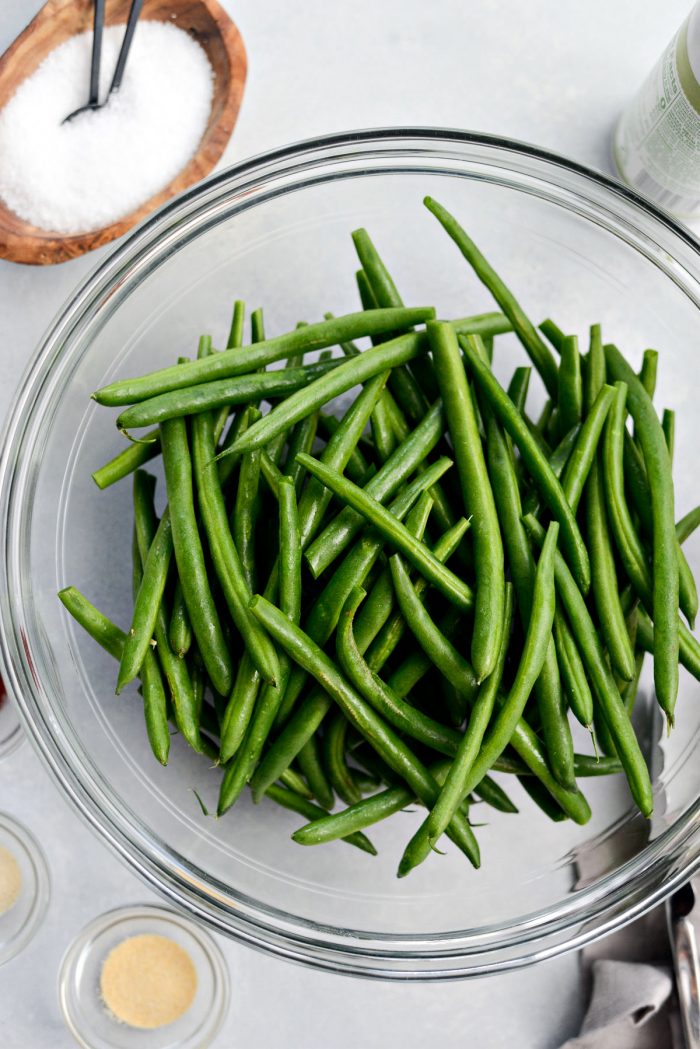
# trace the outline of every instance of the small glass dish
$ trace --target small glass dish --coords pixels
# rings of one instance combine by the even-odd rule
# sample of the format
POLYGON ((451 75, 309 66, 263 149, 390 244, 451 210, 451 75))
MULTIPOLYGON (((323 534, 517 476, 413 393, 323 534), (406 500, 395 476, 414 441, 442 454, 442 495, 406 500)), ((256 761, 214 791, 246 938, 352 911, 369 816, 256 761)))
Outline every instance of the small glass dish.
POLYGON ((228 1010, 230 989, 228 969, 220 949, 206 932, 171 910, 154 905, 139 905, 112 910, 101 915, 88 924, 69 947, 62 961, 59 973, 59 1000, 65 1022, 77 1043, 86 1049, 206 1049, 218 1033, 228 1010), (126 939, 142 935, 157 935, 170 939, 183 948, 193 962, 197 976, 197 987, 193 1003, 177 1020, 164 1026, 149 1029, 134 1027, 122 1022, 111 1013, 101 997, 100 980, 103 965, 110 952, 126 939))
POLYGON ((19 869, 20 881, 19 893, 14 903, 0 915, 0 966, 14 957, 29 943, 42 921, 46 911, 50 895, 50 880, 47 862, 43 851, 34 837, 26 828, 4 813, 0 813, 0 850, 7 850, 14 859, 19 869))
POLYGON ((0 761, 8 757, 18 749, 24 741, 26 736, 18 717, 13 700, 7 692, 1 678, 0 680, 0 761))

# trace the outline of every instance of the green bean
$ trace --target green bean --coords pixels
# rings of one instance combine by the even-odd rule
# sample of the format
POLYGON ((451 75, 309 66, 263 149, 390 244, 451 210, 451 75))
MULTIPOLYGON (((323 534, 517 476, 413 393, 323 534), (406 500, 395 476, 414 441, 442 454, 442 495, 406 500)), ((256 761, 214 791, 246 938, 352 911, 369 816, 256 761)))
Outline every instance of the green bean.
POLYGON ((554 637, 557 657, 561 673, 561 678, 570 707, 578 722, 591 731, 594 714, 592 693, 586 675, 574 638, 563 615, 557 609, 554 620, 554 637))
MULTIPOLYGON (((359 484, 363 484, 370 467, 358 444, 353 450, 346 465, 342 469, 350 479, 359 484)), ((333 416, 319 412, 319 429, 326 440, 334 436, 340 425, 340 421, 333 416)), ((331 499, 330 493, 327 493, 329 504, 331 499)), ((364 389, 370 384, 366 383, 364 389)), ((377 376, 373 381, 381 377, 377 376)), ((319 486, 321 482, 316 482, 319 486)))
POLYGON ((139 443, 132 443, 91 475, 98 487, 103 490, 132 473, 152 459, 160 455, 160 436, 158 430, 153 430, 143 436, 139 443))
MULTIPOLYGON (((306 630, 317 644, 326 644, 337 624, 342 608, 349 593, 354 587, 362 584, 381 553, 383 545, 381 537, 370 531, 355 544, 355 547, 337 569, 311 608, 306 624, 306 630)), ((444 459, 438 461, 421 474, 395 498, 389 508, 390 513, 398 520, 403 519, 423 492, 429 490, 450 466, 450 460, 444 459)), ((279 722, 285 721, 306 679, 306 674, 299 668, 295 668, 290 678, 279 714, 279 722)))
MULTIPOLYGON (((117 381, 97 391, 92 397, 101 404, 112 406, 132 404, 169 391, 186 388, 214 380, 249 374, 273 362, 297 353, 305 353, 335 345, 345 340, 384 333, 433 319, 435 311, 431 308, 405 309, 378 309, 351 314, 330 320, 304 326, 293 331, 257 344, 243 355, 237 349, 227 350, 204 359, 152 372, 134 379, 117 381)), ((388 363, 382 370, 393 365, 388 363)))
POLYGON ((400 556, 395 553, 390 560, 392 579, 399 606, 404 619, 415 638, 437 668, 464 697, 471 701, 478 687, 479 681, 474 669, 442 633, 434 622, 414 589, 407 571, 400 556))
POLYGON ((490 675, 481 686, 473 704, 467 727, 454 760, 448 772, 437 799, 430 812, 406 847, 399 865, 399 876, 404 876, 427 858, 467 794, 465 787, 470 773, 479 753, 491 719, 502 678, 509 644, 513 607, 512 588, 508 584, 505 595, 500 645, 496 663, 490 675))
POLYGON ((313 795, 302 775, 293 768, 288 768, 280 777, 279 782, 284 786, 302 798, 312 801, 313 795))
POLYGON ((471 657, 478 681, 488 677, 495 664, 499 654, 505 596, 503 545, 491 486, 485 463, 471 391, 462 361, 456 336, 452 328, 442 322, 430 322, 427 329, 433 353, 436 373, 461 486, 463 502, 467 515, 471 515, 476 581, 471 657))
POLYGON ((700 505, 694 508, 676 523, 676 532, 678 540, 681 544, 686 541, 700 525, 700 505))
MULTIPOLYGON (((649 774, 637 740, 613 678, 598 636, 578 587, 561 555, 556 555, 554 567, 556 587, 577 642, 589 679, 610 731, 636 803, 643 815, 649 816, 653 808, 653 799, 649 774)), ((524 522, 529 533, 539 545, 545 535, 543 529, 535 519, 528 515, 524 522)))
POLYGON ((414 539, 403 525, 385 508, 362 489, 354 485, 336 471, 330 469, 310 456, 300 454, 299 459, 311 474, 317 477, 341 499, 362 514, 365 518, 389 543, 400 552, 449 600, 457 607, 468 611, 473 605, 473 596, 471 589, 449 569, 440 563, 424 544, 414 539))
POLYGON ((675 441, 675 422, 676 418, 675 411, 668 409, 664 409, 662 419, 662 428, 668 451, 670 461, 673 462, 675 441))
MULTIPOLYGON (((259 343, 265 341, 263 309, 259 307, 252 312, 250 317, 251 335, 251 343, 259 343)), ((299 360, 303 359, 303 351, 295 352, 293 354, 287 355, 289 360, 292 356, 297 356, 299 360)), ((301 328, 308 327, 302 323, 297 325, 297 331, 301 328)))
POLYGON ((475 789, 474 794, 492 808, 504 813, 511 814, 517 814, 518 808, 499 784, 494 781, 490 776, 485 776, 475 789))
POLYGON ((300 828, 292 834, 293 840, 299 844, 310 846, 344 838, 349 833, 353 833, 377 823, 402 810, 415 801, 415 794, 404 786, 392 786, 337 813, 324 815, 300 828))
MULTIPOLYGON (((381 573, 372 587, 354 626, 357 644, 363 655, 382 631, 387 621, 391 622, 390 618, 395 602, 390 570, 387 566, 381 573)), ((406 518, 406 527, 418 540, 423 538, 434 503, 430 491, 422 494, 406 518)))
POLYGON ((483 743, 478 756, 474 762, 464 785, 465 793, 470 793, 492 766, 511 740, 522 715, 527 700, 541 671, 551 635, 555 606, 554 579, 554 562, 559 529, 556 521, 549 526, 537 566, 533 591, 532 610, 521 657, 514 681, 483 743))
POLYGON ((544 500, 561 527, 561 541, 578 583, 583 593, 587 593, 590 581, 590 569, 587 551, 573 513, 561 486, 522 418, 488 368, 481 360, 470 342, 466 340, 462 344, 470 368, 494 412, 517 446, 526 465, 544 500))
POLYGON ((515 369, 507 391, 508 395, 519 412, 524 412, 532 370, 530 366, 520 366, 515 369))
MULTIPOLYGON (((163 765, 167 765, 170 745, 170 737, 167 721, 167 706, 164 688, 157 662, 153 653, 147 653, 141 668, 145 719, 150 746, 155 757, 163 765)), ((58 592, 59 599, 70 614, 96 642, 118 661, 121 657, 126 635, 94 606, 72 585, 58 592)))
POLYGON ((217 692, 226 694, 231 686, 232 672, 230 657, 208 581, 203 551, 194 509, 191 462, 185 420, 174 419, 161 423, 161 441, 172 528, 173 545, 184 596, 193 631, 210 678, 217 692))
POLYGON ((187 653, 192 645, 192 631, 183 596, 181 585, 178 578, 174 590, 169 630, 169 643, 174 652, 182 659, 187 653))
POLYGON ((456 753, 461 739, 461 734, 414 708, 395 693, 367 664, 357 646, 354 635, 353 622, 356 611, 366 593, 360 588, 355 588, 348 597, 336 635, 336 653, 341 667, 347 678, 364 700, 383 718, 398 731, 442 753, 452 756, 456 753))
POLYGON ((658 351, 651 349, 646 349, 643 354, 642 366, 639 373, 639 379, 650 400, 653 399, 656 388, 658 365, 658 351))
MULTIPOLYGON (((170 648, 168 636, 168 620, 164 603, 160 603, 154 629, 154 636, 156 643, 156 656, 169 687, 177 727, 188 744, 196 751, 201 751, 203 745, 199 729, 198 712, 187 665, 170 648)), ((140 470, 134 476, 133 489, 134 521, 141 562, 145 563, 157 530, 158 524, 153 503, 153 479, 140 470)))
POLYGON ((511 323, 516 334, 542 378, 551 397, 557 397, 557 365, 550 351, 516 299, 459 224, 434 198, 425 197, 424 204, 438 220, 455 243, 478 277, 491 293, 511 323))
POLYGON ((553 346, 557 352, 561 353, 561 347, 566 337, 562 329, 558 327, 554 321, 550 319, 546 319, 542 323, 538 325, 539 329, 553 346))
MULTIPOLYGON (((700 643, 681 623, 680 635, 679 656, 680 662, 696 679, 700 680, 700 643)), ((637 643, 642 649, 649 652, 653 655, 655 628, 645 612, 640 607, 638 624, 637 643)))
MULTIPOLYGON (((603 472, 602 449, 598 449, 593 458, 586 486, 585 516, 591 564, 592 592, 604 639, 614 670, 622 677, 629 679, 633 671, 634 659, 619 598, 619 589, 607 514, 603 472)), ((595 325, 591 327, 586 398, 588 413, 598 403, 605 386, 606 367, 600 325, 595 325)))
POLYGON ((350 806, 361 799, 361 794, 346 764, 345 759, 346 736, 348 727, 348 722, 341 712, 337 711, 330 719, 325 728, 323 743, 324 766, 333 789, 340 799, 350 806))
MULTIPOLYGON (((652 506, 648 481, 644 462, 636 444, 625 429, 624 436, 624 471, 626 486, 633 500, 635 510, 639 517, 641 527, 647 537, 653 536, 652 506)), ((692 627, 698 611, 698 594, 692 571, 678 540, 679 578, 679 603, 681 610, 692 627)))
POLYGON ((410 435, 410 427, 404 413, 401 409, 390 391, 386 390, 383 398, 386 404, 386 408, 391 429, 398 443, 402 442, 410 435))
MULTIPOLYGON (((250 660, 266 682, 273 683, 280 671, 276 653, 269 639, 249 612, 247 607, 251 594, 246 568, 229 528, 226 506, 217 469, 213 459, 214 448, 213 419, 208 413, 192 419, 192 440, 194 471, 196 480, 199 508, 216 574, 221 585, 229 612, 243 639, 250 660)), ((222 689, 214 681, 217 691, 224 693, 229 689, 222 689)), ((184 579, 181 581, 183 592, 187 604, 184 579)))
MULTIPOLYGON (((406 779, 406 783, 425 804, 432 804, 439 791, 435 780, 407 746, 360 697, 340 675, 332 662, 310 638, 287 620, 277 609, 263 598, 255 596, 250 607, 275 639, 307 672, 312 674, 324 690, 332 696, 351 724, 371 741, 373 747, 394 771, 406 779)), ((467 820, 460 814, 453 818, 448 833, 475 866, 479 864, 478 845, 467 820)))
POLYGON ((679 600, 679 574, 674 514, 674 497, 670 461, 663 433, 658 418, 644 387, 616 348, 609 343, 605 348, 607 367, 613 378, 628 382, 627 405, 633 419, 647 469, 651 498, 653 529, 652 559, 653 563, 653 616, 655 630, 654 677, 657 696, 671 723, 678 685, 679 622, 677 612, 679 600))
POLYGON ((586 418, 577 435, 575 443, 564 469, 561 482, 564 493, 572 509, 576 511, 594 460, 607 416, 615 396, 613 387, 603 386, 595 402, 588 412, 586 418))
POLYGON ((316 736, 312 736, 300 750, 297 756, 297 761, 300 769, 305 778, 314 797, 324 809, 332 809, 334 802, 334 791, 322 762, 319 743, 316 736))
POLYGON ((226 349, 239 348, 243 345, 243 334, 245 318, 245 303, 240 300, 236 300, 234 304, 229 332, 226 344, 226 349))
MULTIPOLYGON (((654 614, 661 608, 662 624, 657 623, 657 649, 654 660, 654 675, 658 701, 672 725, 674 708, 678 685, 678 577, 677 545, 674 521, 671 528, 671 543, 661 542, 661 553, 655 553, 653 581, 646 563, 646 557, 630 516, 625 497, 622 470, 624 415, 628 388, 624 381, 617 382, 617 395, 607 422, 604 454, 607 503, 611 527, 623 563, 636 592, 654 614), (663 597, 658 595, 659 584, 655 574, 658 569, 662 578, 668 578, 675 598, 670 654, 660 643, 660 639, 669 633, 664 634, 663 617, 667 612, 663 597), (668 556, 672 556, 673 566, 667 563, 668 556), (670 667, 671 655, 675 661, 670 667)), ((660 528, 668 515, 668 506, 656 510, 655 529, 660 528)), ((664 442, 663 451, 666 458, 666 467, 670 471, 667 449, 664 442)), ((648 433, 643 424, 640 428, 640 438, 648 433)), ((671 512, 673 512, 673 494, 671 489, 671 512)), ((663 435, 657 421, 657 426, 662 442, 663 435)), ((663 495, 665 481, 660 481, 663 495)), ((662 463, 657 463, 657 474, 662 463)), ((638 381, 630 370, 633 380, 638 381)), ((655 551, 659 543, 655 540, 655 551)))
POLYGON ((560 431, 564 434, 581 421, 583 408, 583 397, 581 371, 581 360, 578 347, 578 338, 574 336, 565 336, 560 348, 561 358, 558 374, 558 386, 557 403, 560 431))
MULTIPOLYGON (((531 615, 535 567, 527 536, 522 523, 522 508, 517 476, 509 442, 492 412, 487 410, 487 457, 500 525, 503 536, 523 629, 527 630, 531 615)), ((574 785, 573 743, 566 715, 566 710, 554 644, 549 642, 543 667, 535 686, 535 694, 543 728, 550 764, 558 780, 565 786, 574 785)))
MULTIPOLYGON (((265 685, 256 701, 254 709, 246 718, 236 717, 232 708, 231 738, 222 730, 221 754, 224 761, 234 754, 221 785, 217 812, 220 815, 233 805, 252 776, 275 720, 289 678, 290 664, 287 655, 281 654, 279 658, 279 676, 277 686, 265 685), (239 743, 238 724, 245 725, 245 735, 239 743)), ((289 480, 285 479, 279 484, 279 556, 277 564, 273 569, 265 591, 268 596, 274 594, 279 578, 279 607, 292 622, 299 623, 301 611, 301 558, 300 525, 294 488, 289 480)))
MULTIPOLYGON (((367 299, 372 301, 375 307, 402 307, 404 303, 392 278, 377 251, 366 230, 360 228, 352 233, 353 242, 362 267, 364 279, 363 285, 367 299)), ((426 357, 415 360, 410 369, 402 368, 399 374, 392 377, 393 384, 416 399, 421 392, 432 401, 437 395, 437 389, 430 359, 426 357)))
MULTIPOLYGON (((257 519, 257 509, 261 461, 261 453, 258 448, 243 454, 241 464, 235 504, 231 520, 231 532, 235 547, 238 552, 248 593, 256 590, 256 571, 255 542, 257 519)), ((248 411, 249 425, 253 425, 262 417, 258 409, 251 407, 248 411)))
POLYGON ((425 351, 426 339, 424 333, 409 333, 362 353, 359 357, 346 360, 334 367, 332 371, 291 394, 248 431, 237 439, 226 454, 233 454, 268 444, 273 438, 301 419, 312 413, 337 396, 385 371, 392 369, 425 351))
POLYGON ((285 468, 285 474, 290 477, 295 485, 298 494, 304 478, 304 472, 296 461, 296 457, 299 452, 311 453, 316 437, 318 418, 318 413, 316 412, 297 423, 290 437, 285 468))
MULTIPOLYGON (((309 820, 315 820, 327 815, 327 811, 293 792, 273 784, 265 792, 267 797, 282 807, 297 813, 309 820)), ((372 855, 377 855, 376 850, 370 841, 360 832, 342 836, 342 840, 372 855)))
MULTIPOLYGON (((371 645, 366 646, 368 663, 371 669, 377 671, 385 664, 401 640, 408 628, 407 622, 400 610, 377 631, 371 645)), ((461 540, 469 527, 469 521, 463 518, 456 525, 443 534, 433 548, 433 552, 438 559, 444 563, 452 556, 459 547, 461 540)), ((422 601, 428 589, 428 582, 420 577, 412 588, 418 600, 422 601)), ((362 628, 363 613, 368 610, 364 606, 356 625, 358 644, 362 628)), ((394 591, 389 568, 388 577, 393 602, 394 591)), ((360 650, 364 652, 365 648, 360 644, 360 650)), ((372 600, 371 594, 366 605, 372 600)))
POLYGON ((187 415, 192 415, 216 409, 255 402, 265 399, 276 399, 307 388, 313 381, 330 374, 340 366, 340 360, 332 360, 308 365, 292 369, 280 369, 197 384, 189 388, 174 390, 139 402, 121 412, 117 419, 117 427, 124 432, 140 427, 187 415))
POLYGON ((137 676, 147 653, 151 647, 156 620, 165 589, 173 550, 170 517, 166 509, 156 531, 143 567, 141 584, 135 599, 131 625, 124 645, 120 662, 116 690, 117 694, 137 676))
POLYGON ((378 400, 371 417, 371 424, 372 438, 376 448, 379 459, 383 464, 388 459, 395 449, 396 443, 394 432, 392 428, 384 396, 378 400))
MULTIPOLYGON (((444 416, 441 404, 437 402, 425 416, 423 420, 364 487, 364 493, 381 503, 392 496, 433 450, 442 436, 444 425, 444 416)), ((364 525, 363 515, 347 506, 316 538, 305 550, 305 556, 310 569, 315 578, 322 574, 339 554, 345 550, 364 525)))
POLYGON ((545 814, 550 819, 554 822, 562 822, 569 818, 566 813, 536 779, 526 776, 521 779, 521 784, 523 788, 535 803, 545 814))
MULTIPOLYGON (((556 447, 547 458, 550 467, 556 478, 560 479, 571 456, 581 430, 579 423, 564 436, 556 447)), ((525 512, 532 513, 539 518, 542 513, 542 503, 536 489, 531 489, 526 498, 524 506, 525 512)))
MULTIPOLYGON (((206 669, 196 648, 190 661, 190 676, 194 700, 194 708, 201 725, 201 716, 204 700, 204 694, 206 686, 206 669)), ((219 735, 217 726, 217 736, 219 735)))

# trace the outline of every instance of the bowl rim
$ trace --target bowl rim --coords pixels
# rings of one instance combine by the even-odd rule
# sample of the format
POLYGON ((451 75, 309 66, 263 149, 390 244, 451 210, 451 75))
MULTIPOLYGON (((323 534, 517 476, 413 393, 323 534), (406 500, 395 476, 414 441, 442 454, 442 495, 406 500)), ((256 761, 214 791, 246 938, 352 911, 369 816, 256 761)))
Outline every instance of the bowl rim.
MULTIPOLYGON (((31 742, 79 813, 127 864, 170 901, 206 924, 253 946, 322 969, 357 975, 404 979, 450 979, 517 968, 584 945, 641 914, 667 896, 700 865, 700 831, 696 828, 700 799, 632 859, 564 903, 538 911, 504 927, 429 935, 365 934, 323 925, 281 912, 229 890, 235 905, 215 904, 154 846, 106 799, 93 796, 96 784, 86 782, 60 745, 56 729, 37 700, 40 681, 14 626, 11 581, 14 468, 39 391, 60 359, 65 338, 87 316, 140 266, 152 265, 186 223, 228 190, 253 192, 281 175, 293 175, 321 163, 331 166, 361 156, 387 157, 428 156, 437 148, 474 146, 497 156, 505 154, 539 163, 603 194, 609 205, 628 205, 639 220, 650 220, 655 232, 666 231, 697 266, 700 245, 688 228, 617 180, 547 150, 499 136, 430 127, 372 129, 320 136, 265 152, 218 172, 170 201, 142 222, 84 278, 50 325, 23 374, 8 422, 0 464, 0 532, 6 557, 0 564, 0 665, 17 700, 17 708, 31 742)), ((700 294, 691 296, 700 308, 700 294)))

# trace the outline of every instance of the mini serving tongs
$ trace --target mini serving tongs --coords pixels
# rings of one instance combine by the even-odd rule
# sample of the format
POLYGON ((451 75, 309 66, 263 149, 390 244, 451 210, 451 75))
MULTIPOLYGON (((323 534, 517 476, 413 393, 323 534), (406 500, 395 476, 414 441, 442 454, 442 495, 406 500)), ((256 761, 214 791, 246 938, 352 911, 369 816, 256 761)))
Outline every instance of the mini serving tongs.
POLYGON ((700 874, 678 889, 667 901, 667 915, 675 972, 680 1011, 687 1049, 700 1049, 700 970, 698 954, 698 938, 700 934, 700 874))

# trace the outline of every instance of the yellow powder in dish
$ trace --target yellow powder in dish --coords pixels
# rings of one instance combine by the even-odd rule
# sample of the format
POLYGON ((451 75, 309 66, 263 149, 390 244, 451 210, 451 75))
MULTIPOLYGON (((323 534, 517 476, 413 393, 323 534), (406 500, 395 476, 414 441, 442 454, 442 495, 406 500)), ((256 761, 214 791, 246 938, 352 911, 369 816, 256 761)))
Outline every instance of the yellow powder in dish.
POLYGON ((104 962, 101 974, 101 995, 107 1007, 117 1019, 133 1027, 145 1029, 157 1028, 174 1022, 188 1010, 194 999, 197 987, 197 974, 191 958, 182 947, 167 937, 151 934, 143 934, 126 939, 111 951, 104 962))
POLYGON ((17 902, 22 886, 22 878, 19 866, 14 856, 7 848, 0 846, 0 915, 4 914, 17 902))

